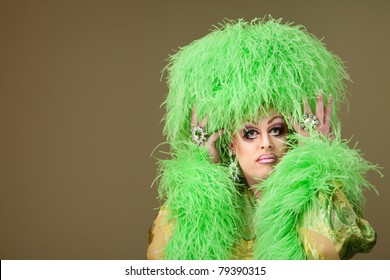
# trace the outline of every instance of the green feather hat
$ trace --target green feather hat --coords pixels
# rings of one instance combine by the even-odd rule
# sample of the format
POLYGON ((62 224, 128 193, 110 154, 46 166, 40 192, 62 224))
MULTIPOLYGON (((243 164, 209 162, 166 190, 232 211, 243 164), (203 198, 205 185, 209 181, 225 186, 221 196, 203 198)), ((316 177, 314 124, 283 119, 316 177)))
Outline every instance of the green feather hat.
POLYGON ((303 105, 306 99, 314 108, 316 95, 320 90, 324 93, 325 103, 330 93, 333 100, 332 127, 337 134, 340 126, 336 113, 346 94, 344 80, 349 78, 339 57, 328 51, 323 43, 308 32, 301 25, 282 24, 280 20, 269 19, 268 21, 257 19, 250 22, 242 20, 227 22, 204 37, 189 44, 170 57, 170 62, 167 68, 169 93, 165 103, 166 107, 165 126, 164 131, 174 151, 185 149, 190 137, 190 123, 192 107, 195 106, 199 120, 208 116, 207 131, 210 134, 223 128, 226 134, 222 143, 225 147, 234 132, 246 121, 256 120, 260 111, 268 112, 270 108, 275 109, 285 117, 286 122, 303 120, 303 105))

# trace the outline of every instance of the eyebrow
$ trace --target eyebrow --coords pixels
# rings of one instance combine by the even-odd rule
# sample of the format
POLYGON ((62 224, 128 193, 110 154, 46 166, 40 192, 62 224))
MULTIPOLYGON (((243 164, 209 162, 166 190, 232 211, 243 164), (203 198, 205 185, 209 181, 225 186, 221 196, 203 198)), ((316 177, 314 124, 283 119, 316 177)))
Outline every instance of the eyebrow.
POLYGON ((274 119, 279 118, 283 120, 281 121, 284 121, 283 117, 278 115, 276 116, 275 116, 268 121, 267 124, 270 124, 274 119))
MULTIPOLYGON (((257 128, 258 122, 253 122, 245 124, 244 129, 249 128, 257 128)), ((267 124, 270 124, 274 119, 279 118, 283 121, 284 124, 284 118, 282 116, 278 115, 276 116, 275 116, 269 120, 268 120, 267 124)))
POLYGON ((248 131, 250 129, 258 129, 256 125, 251 124, 247 124, 241 129, 244 130, 248 131))

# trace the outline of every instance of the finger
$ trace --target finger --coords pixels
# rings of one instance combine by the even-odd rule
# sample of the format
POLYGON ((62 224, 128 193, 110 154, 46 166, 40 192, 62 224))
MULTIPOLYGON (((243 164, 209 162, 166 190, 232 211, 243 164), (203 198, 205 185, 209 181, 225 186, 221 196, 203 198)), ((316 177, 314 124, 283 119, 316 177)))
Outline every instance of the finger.
POLYGON ((209 137, 207 142, 209 145, 210 146, 215 146, 215 142, 219 139, 219 137, 225 133, 224 129, 219 131, 214 133, 209 137))
POLYGON ((331 121, 332 104, 332 95, 330 95, 328 96, 328 100, 325 110, 324 121, 324 125, 330 125, 331 121))
POLYGON ((291 125, 295 132, 296 133, 302 136, 307 137, 309 134, 309 132, 304 131, 304 130, 301 126, 301 122, 295 122, 291 117, 290 121, 291 125))
POLYGON ((197 126, 198 120, 197 122, 196 108, 194 104, 192 107, 191 122, 191 123, 193 126, 197 126))
POLYGON ((319 120, 320 121, 320 125, 324 123, 324 108, 323 97, 323 93, 320 91, 316 98, 316 109, 315 114, 319 120))
POLYGON ((209 154, 212 160, 212 162, 216 163, 220 161, 220 156, 218 152, 215 144, 218 138, 223 134, 224 134, 224 130, 220 130, 220 131, 213 133, 209 138, 206 144, 208 148, 209 154))
POLYGON ((203 128, 206 127, 207 121, 207 117, 204 117, 201 121, 199 125, 199 126, 203 128))
POLYGON ((300 127, 300 123, 296 122, 291 118, 290 121, 290 123, 295 132, 298 132, 300 127))
POLYGON ((311 110, 309 103, 307 97, 304 105, 305 107, 305 113, 307 114, 311 114, 312 113, 311 110))
POLYGON ((301 122, 297 122, 293 120, 295 119, 291 118, 290 119, 290 123, 293 129, 296 133, 300 133, 301 129, 301 122))

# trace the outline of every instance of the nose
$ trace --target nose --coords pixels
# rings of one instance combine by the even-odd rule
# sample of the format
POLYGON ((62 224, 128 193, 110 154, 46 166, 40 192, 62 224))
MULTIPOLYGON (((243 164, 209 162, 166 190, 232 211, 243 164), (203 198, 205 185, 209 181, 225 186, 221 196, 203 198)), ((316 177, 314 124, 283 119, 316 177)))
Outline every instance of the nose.
POLYGON ((268 134, 266 134, 266 133, 262 135, 262 141, 260 145, 260 148, 263 149, 271 149, 273 146, 272 142, 268 134))

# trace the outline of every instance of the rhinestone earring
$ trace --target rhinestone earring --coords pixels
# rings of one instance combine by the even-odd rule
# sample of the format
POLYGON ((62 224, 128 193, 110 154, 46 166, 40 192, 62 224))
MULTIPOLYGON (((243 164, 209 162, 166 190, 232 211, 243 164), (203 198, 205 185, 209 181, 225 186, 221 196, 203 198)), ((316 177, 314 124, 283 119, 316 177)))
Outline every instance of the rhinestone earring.
POLYGON ((230 160, 229 169, 229 177, 235 182, 239 181, 239 171, 238 164, 235 154, 234 156, 232 152, 229 148, 229 156, 230 160))

